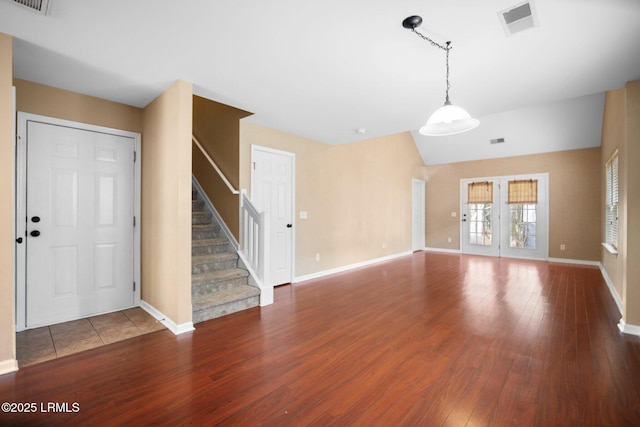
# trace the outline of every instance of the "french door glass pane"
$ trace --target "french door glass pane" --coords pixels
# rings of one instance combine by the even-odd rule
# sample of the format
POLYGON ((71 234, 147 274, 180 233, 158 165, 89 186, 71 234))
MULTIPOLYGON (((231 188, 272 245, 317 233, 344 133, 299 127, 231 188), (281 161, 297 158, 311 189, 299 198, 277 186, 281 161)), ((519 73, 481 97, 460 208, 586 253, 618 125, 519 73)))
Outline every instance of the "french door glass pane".
POLYGON ((492 204, 472 203, 469 206, 470 219, 469 228, 469 244, 490 246, 492 243, 492 204))
POLYGON ((536 204, 509 204, 510 220, 510 248, 521 248, 536 249, 536 204))

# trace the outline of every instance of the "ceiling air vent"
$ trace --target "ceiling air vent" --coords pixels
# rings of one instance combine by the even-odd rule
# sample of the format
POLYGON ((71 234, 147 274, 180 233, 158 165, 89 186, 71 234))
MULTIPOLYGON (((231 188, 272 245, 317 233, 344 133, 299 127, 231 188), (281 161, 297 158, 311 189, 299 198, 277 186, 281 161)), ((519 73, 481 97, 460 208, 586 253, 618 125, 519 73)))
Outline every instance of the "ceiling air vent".
POLYGON ((12 0, 14 4, 18 4, 35 12, 45 15, 49 12, 50 0, 12 0))
POLYGON ((538 25, 538 21, 536 13, 535 5, 532 1, 528 1, 502 11, 498 13, 500 21, 507 36, 532 28, 538 25))
POLYGON ((492 144, 504 143, 505 141, 505 139, 503 138, 499 138, 495 139, 491 139, 490 142, 492 144))

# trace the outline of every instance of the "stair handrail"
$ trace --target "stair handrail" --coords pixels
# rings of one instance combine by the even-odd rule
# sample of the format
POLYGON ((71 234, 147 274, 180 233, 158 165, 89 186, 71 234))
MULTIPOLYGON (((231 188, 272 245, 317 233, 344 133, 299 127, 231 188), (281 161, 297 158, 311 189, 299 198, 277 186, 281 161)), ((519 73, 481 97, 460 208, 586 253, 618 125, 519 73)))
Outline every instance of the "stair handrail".
POLYGON ((235 189, 215 162, 209 155, 201 144, 196 137, 192 133, 192 140, 196 145, 215 170, 231 192, 232 194, 236 195, 241 194, 239 190, 235 189))

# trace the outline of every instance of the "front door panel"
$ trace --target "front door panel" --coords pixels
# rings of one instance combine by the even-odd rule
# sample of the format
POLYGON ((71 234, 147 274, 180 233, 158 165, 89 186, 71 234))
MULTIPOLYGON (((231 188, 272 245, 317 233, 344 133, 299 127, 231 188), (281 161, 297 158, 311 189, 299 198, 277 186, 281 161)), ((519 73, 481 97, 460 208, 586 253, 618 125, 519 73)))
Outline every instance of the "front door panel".
POLYGON ((28 328, 51 324, 132 306, 134 302, 133 281, 133 262, 134 169, 133 156, 134 146, 132 138, 31 121, 27 123, 26 272, 26 324, 28 328))

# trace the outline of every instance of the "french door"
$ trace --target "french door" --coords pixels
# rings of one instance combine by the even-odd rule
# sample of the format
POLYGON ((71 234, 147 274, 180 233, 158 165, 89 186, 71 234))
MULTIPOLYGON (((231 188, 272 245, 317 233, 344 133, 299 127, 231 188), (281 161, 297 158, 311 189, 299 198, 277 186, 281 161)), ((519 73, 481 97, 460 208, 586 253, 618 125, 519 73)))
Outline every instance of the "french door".
POLYGON ((544 259, 548 258, 548 174, 523 175, 468 179, 464 179, 460 181, 461 207, 461 231, 462 253, 520 258, 544 259))

